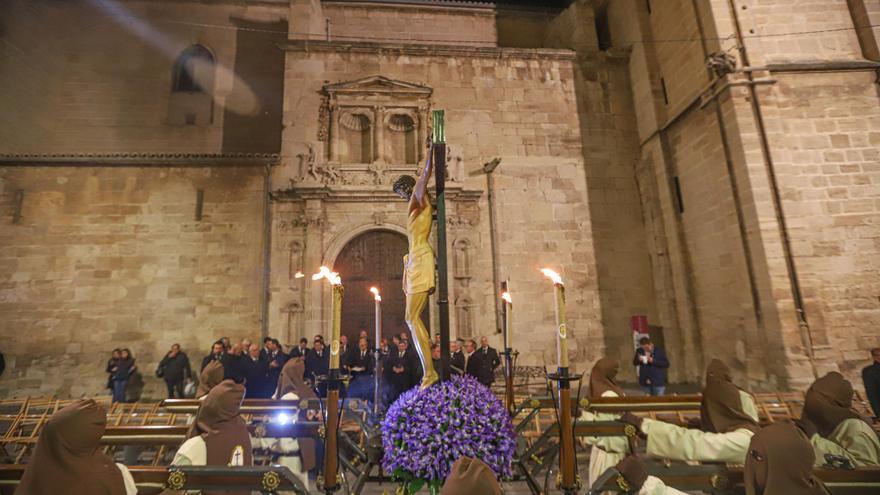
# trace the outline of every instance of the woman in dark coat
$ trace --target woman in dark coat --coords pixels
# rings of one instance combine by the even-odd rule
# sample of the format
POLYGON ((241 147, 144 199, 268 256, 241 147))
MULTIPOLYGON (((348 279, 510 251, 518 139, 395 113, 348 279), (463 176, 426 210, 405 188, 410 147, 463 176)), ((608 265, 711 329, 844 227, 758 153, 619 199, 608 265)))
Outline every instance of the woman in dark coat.
POLYGON ((115 363, 111 370, 111 377, 113 384, 113 402, 126 402, 126 387, 131 376, 137 369, 135 361, 129 349, 125 348, 120 351, 120 357, 115 363))

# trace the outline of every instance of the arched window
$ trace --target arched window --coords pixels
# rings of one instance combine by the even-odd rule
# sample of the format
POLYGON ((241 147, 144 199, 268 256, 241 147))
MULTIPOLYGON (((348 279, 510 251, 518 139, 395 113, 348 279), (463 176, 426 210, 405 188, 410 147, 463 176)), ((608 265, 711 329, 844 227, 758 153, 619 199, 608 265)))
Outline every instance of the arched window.
POLYGON ((215 64, 214 57, 208 49, 201 45, 192 45, 181 53, 174 65, 172 77, 172 89, 169 99, 167 124, 183 126, 187 125, 206 126, 211 125, 213 121, 213 103, 215 64))
POLYGON ((214 57, 208 49, 201 45, 193 45, 184 50, 178 58, 174 66, 172 91, 192 93, 198 92, 209 93, 213 90, 214 70, 214 57))

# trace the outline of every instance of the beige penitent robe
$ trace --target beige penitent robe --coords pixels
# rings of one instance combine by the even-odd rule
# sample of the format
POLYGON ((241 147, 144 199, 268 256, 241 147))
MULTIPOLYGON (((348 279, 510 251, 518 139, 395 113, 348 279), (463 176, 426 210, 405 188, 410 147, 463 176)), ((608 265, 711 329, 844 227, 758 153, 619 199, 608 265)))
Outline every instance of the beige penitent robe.
POLYGON ((818 433, 813 435, 811 440, 816 456, 815 464, 820 465, 825 464, 825 454, 831 454, 849 459, 854 467, 880 467, 880 441, 867 419, 852 409, 853 388, 850 382, 837 372, 831 372, 816 380, 806 393, 803 418, 816 426, 818 433))
POLYGON ((729 369, 720 360, 713 360, 707 369, 706 385, 703 391, 703 403, 701 407, 701 419, 703 423, 703 430, 691 429, 647 418, 642 421, 641 431, 647 435, 647 453, 652 456, 682 461, 721 462, 736 464, 744 464, 751 439, 758 427, 758 414, 754 399, 751 395, 737 388, 730 379, 729 369))
MULTIPOLYGON (((592 486, 596 479, 609 469, 615 466, 625 457, 629 450, 629 441, 624 435, 619 437, 582 437, 583 444, 592 446, 589 461, 589 486, 592 486)), ((615 359, 606 357, 598 360, 591 370, 589 395, 591 399, 599 397, 619 397, 624 394, 615 381, 619 368, 619 362, 615 359)), ((618 419, 618 415, 609 413, 594 413, 586 410, 580 417, 580 421, 614 421, 618 419)))
POLYGON ((876 433, 866 422, 859 419, 848 419, 841 422, 826 438, 817 433, 810 439, 816 454, 816 465, 821 465, 825 463, 825 454, 830 454, 847 458, 851 461, 854 467, 880 467, 880 442, 876 433))
POLYGON ((664 483, 661 479, 651 476, 649 476, 642 487, 637 493, 639 495, 689 495, 686 493, 664 484, 664 483))

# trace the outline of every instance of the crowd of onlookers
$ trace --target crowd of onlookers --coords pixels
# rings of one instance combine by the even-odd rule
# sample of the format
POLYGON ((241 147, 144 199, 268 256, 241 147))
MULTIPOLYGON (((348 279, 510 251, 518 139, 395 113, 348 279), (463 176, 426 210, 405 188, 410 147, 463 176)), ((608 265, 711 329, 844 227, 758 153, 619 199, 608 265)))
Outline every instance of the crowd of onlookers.
MULTIPOLYGON (((298 358, 304 361, 304 378, 322 397, 326 392, 326 384, 319 378, 329 373, 330 353, 322 335, 316 335, 309 346, 309 339, 303 338, 287 352, 276 338, 263 338, 262 346, 246 339, 234 344, 226 336, 213 343, 210 353, 202 359, 197 373, 193 372, 190 360, 179 344, 174 344, 158 365, 155 375, 165 381, 168 398, 192 397, 195 393, 197 377, 213 362, 219 362, 223 369, 223 377, 246 385, 246 398, 270 398, 275 395, 282 369, 288 360, 298 358)), ((371 401, 374 397, 377 375, 379 379, 381 400, 389 405, 403 392, 415 386, 420 382, 423 372, 420 360, 407 332, 380 339, 378 349, 378 367, 376 361, 376 349, 366 331, 360 331, 356 344, 350 344, 346 334, 340 337, 340 368, 351 377, 346 388, 348 397, 371 401)), ((486 386, 491 386, 495 372, 501 362, 497 351, 488 345, 488 338, 482 337, 479 348, 474 340, 453 340, 450 344, 450 365, 453 373, 470 375, 486 386)), ((107 365, 108 381, 115 402, 125 402, 128 383, 137 369, 134 358, 128 349, 116 349, 107 365)), ((439 370, 441 357, 440 336, 436 335, 431 347, 433 364, 439 370)))

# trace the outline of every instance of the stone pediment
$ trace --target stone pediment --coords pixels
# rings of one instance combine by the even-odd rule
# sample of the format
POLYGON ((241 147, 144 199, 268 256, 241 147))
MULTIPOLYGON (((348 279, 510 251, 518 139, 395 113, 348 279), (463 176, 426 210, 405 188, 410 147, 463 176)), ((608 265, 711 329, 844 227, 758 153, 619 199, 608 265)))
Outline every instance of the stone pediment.
POLYGON ((360 79, 333 84, 324 86, 324 91, 330 95, 337 94, 349 94, 353 95, 358 94, 363 95, 370 94, 381 95, 379 94, 402 96, 419 96, 425 98, 430 97, 433 91, 432 88, 409 82, 391 79, 380 75, 376 75, 360 79))

